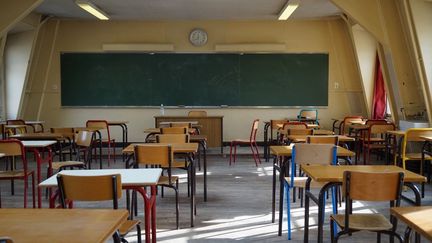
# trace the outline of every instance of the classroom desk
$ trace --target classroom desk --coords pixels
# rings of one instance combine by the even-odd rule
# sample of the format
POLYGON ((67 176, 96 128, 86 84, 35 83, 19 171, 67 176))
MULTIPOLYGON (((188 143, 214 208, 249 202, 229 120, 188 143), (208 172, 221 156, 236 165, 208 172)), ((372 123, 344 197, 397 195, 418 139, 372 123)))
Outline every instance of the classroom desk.
POLYGON ((6 155, 4 153, 0 153, 0 158, 4 157, 6 155))
MULTIPOLYGON (((198 152, 198 143, 170 143, 172 144, 164 143, 157 143, 160 145, 171 145, 172 152, 175 153, 194 153, 198 152)), ((195 166, 193 161, 191 161, 192 165, 191 188, 191 202, 190 200, 191 209, 190 214, 191 212, 191 227, 194 227, 194 220, 196 208, 195 197, 196 186, 195 185, 195 166)), ((121 152, 128 155, 128 157, 126 161, 126 168, 127 166, 128 168, 130 159, 134 156, 134 147, 137 145, 141 145, 138 143, 134 143, 129 145, 121 152)))
POLYGON ((6 124, 2 127, 4 128, 3 131, 3 136, 4 138, 8 138, 8 131, 11 130, 13 131, 13 134, 16 134, 17 129, 24 129, 22 128, 26 129, 27 125, 8 125, 6 124))
MULTIPOLYGON (((134 190, 140 193, 144 200, 144 218, 146 241, 156 243, 156 187, 163 169, 155 168, 153 169, 113 169, 91 170, 64 170, 59 172, 58 174, 74 175, 81 176, 92 176, 112 174, 121 174, 122 189, 127 189, 134 190), (146 191, 146 186, 151 186, 151 191, 150 196, 146 191)), ((48 188, 57 187, 57 173, 46 180, 39 184, 39 188, 48 188)), ((50 206, 51 208, 55 207, 55 201, 58 195, 57 191, 50 198, 50 206)))
POLYGON ((416 232, 421 234, 423 236, 428 240, 432 242, 432 206, 421 206, 415 207, 394 207, 390 209, 391 214, 395 216, 399 220, 403 221, 407 226, 407 230, 405 231, 404 242, 408 243, 411 233, 412 228, 416 232))
MULTIPOLYGON (((36 179, 36 183, 40 183, 42 175, 41 174, 41 165, 44 163, 48 163, 48 172, 47 174, 48 176, 52 174, 52 151, 51 146, 57 143, 57 141, 47 140, 42 141, 38 141, 26 140, 27 141, 22 141, 22 142, 24 146, 27 151, 31 151, 34 153, 36 160, 37 166, 36 179), (40 154, 45 152, 45 150, 48 152, 48 156, 44 158, 44 157, 40 154)), ((37 191, 37 196, 38 208, 41 208, 42 203, 41 200, 41 190, 39 187, 37 191)))
MULTIPOLYGON (((158 134, 161 134, 161 128, 147 128, 143 131, 148 135, 146 135, 145 142, 151 142, 150 139, 150 137, 158 134)), ((196 130, 193 128, 189 128, 188 131, 189 134, 193 134, 196 130)))
POLYGON ((404 184, 414 192, 415 196, 415 201, 413 201, 404 197, 403 198, 416 205, 420 206, 421 202, 421 198, 419 190, 413 183, 421 183, 426 181, 426 178, 422 176, 396 166, 383 166, 379 165, 371 166, 358 165, 344 166, 318 165, 301 165, 302 171, 309 177, 306 183, 305 194, 305 211, 304 242, 308 242, 309 234, 309 204, 311 198, 318 206, 318 227, 317 242, 322 243, 323 241, 323 230, 325 207, 324 203, 325 201, 325 192, 332 187, 337 185, 341 185, 343 180, 343 174, 345 171, 370 172, 404 172, 404 184), (310 192, 310 185, 312 180, 319 182, 326 183, 320 190, 318 198, 310 192))
POLYGON ((26 243, 39 242, 105 242, 113 236, 122 223, 126 221, 128 216, 127 210, 94 209, 16 209, 0 209, 0 235, 12 238, 14 242, 26 243))
MULTIPOLYGON (((122 130, 122 149, 123 149, 127 146, 128 140, 128 129, 127 124, 130 122, 128 121, 107 121, 109 127, 110 126, 119 126, 122 130)), ((125 161, 125 156, 123 156, 123 161, 125 161)))
MULTIPOLYGON (((288 146, 270 146, 270 150, 274 157, 273 171, 272 192, 272 223, 276 222, 275 221, 275 212, 276 190, 276 171, 280 172, 279 173, 280 191, 280 197, 283 201, 283 189, 284 177, 289 174, 289 166, 288 159, 292 154, 292 148, 295 144, 292 144, 288 146), (282 160, 278 164, 279 158, 285 158, 282 160)), ((350 157, 355 156, 355 153, 349 150, 339 146, 337 148, 337 157, 350 157)), ((282 233, 282 217, 283 203, 280 203, 279 227, 278 234, 281 235, 282 233)))
POLYGON ((205 135, 191 135, 190 138, 190 142, 194 143, 198 143, 200 146, 198 153, 198 161, 199 169, 201 172, 200 160, 201 162, 201 153, 203 156, 203 165, 204 189, 204 201, 207 201, 207 159, 206 155, 207 145, 207 136, 205 135), (201 152, 202 150, 202 154, 201 152))
POLYGON ((34 129, 33 130, 35 133, 38 132, 37 128, 39 125, 40 129, 40 132, 44 132, 44 128, 43 123, 44 125, 45 121, 25 121, 25 124, 30 126, 34 129))
POLYGON ((187 122, 192 121, 196 121, 203 127, 200 127, 200 134, 207 135, 207 143, 208 147, 220 147, 221 151, 221 154, 223 154, 223 116, 210 116, 196 117, 190 116, 192 117, 186 116, 155 116, 155 127, 159 127, 160 122, 164 122, 168 121, 172 122, 179 121, 185 121, 187 122))

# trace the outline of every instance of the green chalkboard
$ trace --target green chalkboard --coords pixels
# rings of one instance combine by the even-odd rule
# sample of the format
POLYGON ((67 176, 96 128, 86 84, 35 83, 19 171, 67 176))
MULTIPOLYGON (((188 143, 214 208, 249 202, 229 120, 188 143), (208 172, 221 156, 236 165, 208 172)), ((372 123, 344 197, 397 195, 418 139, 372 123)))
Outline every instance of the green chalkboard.
POLYGON ((328 54, 171 54, 90 53, 62 53, 61 58, 61 106, 158 106, 162 103, 166 106, 219 106, 223 105, 232 106, 328 106, 328 54))

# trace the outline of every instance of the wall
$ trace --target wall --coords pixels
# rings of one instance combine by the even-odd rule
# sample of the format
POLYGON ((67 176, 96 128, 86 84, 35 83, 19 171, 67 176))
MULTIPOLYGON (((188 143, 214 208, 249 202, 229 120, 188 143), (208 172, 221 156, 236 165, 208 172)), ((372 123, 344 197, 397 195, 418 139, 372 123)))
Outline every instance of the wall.
POLYGON ((34 37, 34 31, 27 31, 25 32, 9 35, 8 35, 5 48, 5 70, 6 104, 6 118, 11 119, 17 118, 20 103, 24 85, 31 50, 34 37))
POLYGON ((374 85, 376 58, 377 53, 376 48, 376 40, 369 32, 365 31, 362 27, 358 25, 354 25, 352 28, 353 39, 357 58, 363 86, 364 94, 367 105, 368 116, 371 117, 373 100, 374 85))
MULTIPOLYGON (((46 127, 73 126, 84 126, 86 119, 101 118, 109 120, 129 120, 129 141, 144 141, 143 129, 154 126, 153 116, 159 114, 159 109, 64 109, 60 107, 60 69, 59 56, 61 52, 101 52, 102 44, 113 43, 173 43, 176 52, 214 52, 214 44, 257 43, 285 43, 287 53, 329 53, 329 107, 318 110, 323 127, 331 128, 331 118, 339 118, 349 114, 366 114, 361 84, 355 62, 353 46, 343 20, 337 18, 333 19, 302 21, 243 21, 163 22, 111 21, 107 22, 95 21, 49 20, 40 30, 29 78, 28 89, 23 108, 23 116, 27 119, 35 119, 46 120, 46 127), (204 47, 192 47, 188 41, 188 33, 195 27, 203 28, 208 32, 209 40, 204 47), (338 82, 338 88, 334 87, 338 82)), ((234 138, 248 137, 252 120, 259 117, 262 121, 287 117, 295 117, 300 109, 208 109, 209 115, 224 115, 224 140, 228 141, 234 138)), ((166 109, 165 115, 186 115, 188 109, 166 109)), ((258 139, 262 140, 262 129, 259 129, 258 139)), ((114 135, 119 138, 119 132, 115 130, 114 135)))

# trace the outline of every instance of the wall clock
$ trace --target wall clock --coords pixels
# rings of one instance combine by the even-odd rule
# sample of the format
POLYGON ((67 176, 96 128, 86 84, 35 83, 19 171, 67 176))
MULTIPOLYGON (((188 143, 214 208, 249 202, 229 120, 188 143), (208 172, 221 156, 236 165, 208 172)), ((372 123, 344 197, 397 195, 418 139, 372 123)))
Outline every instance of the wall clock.
POLYGON ((202 29, 196 28, 191 31, 189 36, 189 40, 193 46, 202 46, 206 44, 208 39, 208 36, 206 31, 202 29))

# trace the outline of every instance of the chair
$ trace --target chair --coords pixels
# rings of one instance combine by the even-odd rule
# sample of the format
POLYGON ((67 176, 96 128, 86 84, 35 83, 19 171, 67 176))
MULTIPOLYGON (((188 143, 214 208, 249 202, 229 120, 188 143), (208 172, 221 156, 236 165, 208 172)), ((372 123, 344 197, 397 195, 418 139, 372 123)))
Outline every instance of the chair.
POLYGON ((337 146, 339 141, 338 140, 338 136, 332 135, 324 135, 322 136, 308 136, 306 140, 307 143, 318 144, 332 144, 337 146))
MULTIPOLYGON (((13 129, 9 129, 5 132, 8 133, 9 135, 13 135, 16 134, 17 130, 22 134, 23 133, 27 133, 27 127, 23 127, 21 128, 13 129)), ((6 125, 26 125, 24 120, 20 119, 15 119, 13 120, 8 120, 6 121, 6 125)))
POLYGON ((300 122, 311 122, 314 124, 318 124, 319 126, 318 115, 318 110, 316 109, 302 109, 299 111, 299 115, 297 117, 300 122))
MULTIPOLYGON (((60 199, 61 205, 63 208, 67 208, 67 203, 74 201, 101 201, 112 200, 114 210, 118 209, 118 201, 122 196, 122 192, 121 175, 119 174, 92 176, 75 176, 58 174, 57 177, 60 199)), ((141 232, 140 221, 136 220, 127 220, 119 227, 118 231, 124 243, 124 236, 134 228, 136 227, 138 242, 141 242, 141 232)))
POLYGON ((56 162, 52 162, 52 169, 55 170, 59 170, 59 171, 65 168, 70 168, 72 167, 85 168, 88 164, 90 168, 90 166, 92 155, 91 153, 93 141, 93 132, 87 131, 79 131, 77 135, 75 136, 76 144, 76 156, 75 160, 56 162), (80 161, 81 155, 81 153, 83 157, 83 161, 84 162, 80 161))
POLYGON ((202 111, 198 110, 196 111, 189 111, 188 114, 189 117, 205 117, 207 116, 207 112, 206 111, 202 111))
POLYGON ((255 119, 253 122, 252 126, 249 140, 245 139, 236 139, 230 142, 230 166, 232 161, 235 163, 236 157, 237 145, 246 144, 250 146, 256 166, 258 166, 258 163, 261 163, 258 148, 256 141, 256 135, 258 128, 259 123, 259 119, 255 119), (232 160, 232 151, 234 147, 234 160, 232 160))
MULTIPOLYGON (((291 207, 290 196, 290 190, 295 188, 299 188, 304 189, 306 186, 306 182, 309 177, 301 176, 296 176, 296 165, 307 164, 314 164, 335 165, 337 161, 337 154, 336 146, 332 144, 314 144, 298 143, 293 146, 291 162, 291 172, 289 177, 285 177, 285 184, 284 184, 287 197, 287 207, 288 239, 291 240, 291 218, 290 211, 291 207)), ((311 183, 311 188, 320 188, 325 184, 313 181, 311 183)), ((336 208, 336 204, 335 191, 334 189, 332 194, 333 206, 333 210, 337 209, 336 208)), ((293 195, 293 199, 296 197, 293 195)))
POLYGON ((110 136, 110 132, 108 124, 109 123, 105 120, 88 120, 86 123, 86 127, 91 128, 95 128, 106 129, 107 138, 105 139, 103 139, 103 137, 101 142, 104 144, 107 144, 108 148, 108 166, 110 166, 111 156, 111 150, 112 148, 113 156, 113 161, 115 162, 116 157, 115 150, 115 139, 111 138, 110 136))
POLYGON ((75 141, 74 134, 75 136, 74 128, 50 128, 50 132, 52 133, 63 134, 61 135, 65 138, 61 143, 61 151, 59 146, 57 150, 56 148, 55 154, 59 155, 60 160, 65 160, 65 154, 69 153, 69 159, 72 160, 72 155, 74 151, 74 145, 75 141))
POLYGON ((155 166, 163 168, 167 170, 167 176, 161 176, 158 182, 158 186, 168 187, 173 189, 175 193, 176 215, 176 228, 179 229, 179 211, 178 190, 179 176, 172 176, 173 155, 170 145, 146 144, 143 144, 134 146, 135 167, 139 167, 139 165, 151 166, 155 166))
POLYGON ((363 149, 363 158, 364 164, 368 164, 370 158, 370 154, 372 150, 385 150, 385 157, 387 162, 390 147, 386 140, 386 135, 387 131, 395 130, 396 126, 392 123, 375 123, 370 125, 367 131, 363 133, 361 140, 363 149))
POLYGON ((13 239, 9 237, 6 237, 0 236, 0 243, 14 243, 13 239))
POLYGON ((353 200, 368 201, 390 201, 390 207, 400 206, 401 191, 403 187, 403 173, 372 173, 344 171, 343 188, 346 200, 345 209, 345 214, 334 214, 330 216, 331 236, 331 242, 337 242, 340 236, 358 231, 369 231, 377 233, 377 242, 380 242, 380 238, 381 234, 387 234, 392 237, 396 236, 402 243, 402 238, 395 232, 397 219, 390 215, 390 221, 384 216, 378 213, 364 214, 353 214, 352 204, 353 200), (335 222, 342 230, 335 235, 335 222))
MULTIPOLYGON (((178 143, 182 144, 185 143, 189 143, 189 135, 187 134, 160 134, 156 135, 156 142, 159 143, 178 143)), ((185 170, 188 172, 187 178, 188 188, 188 197, 190 194, 190 178, 193 176, 192 171, 192 163, 190 163, 190 158, 188 154, 183 154, 182 159, 183 157, 183 161, 175 160, 173 160, 173 162, 171 166, 173 168, 177 168, 185 170)))
POLYGON ((288 129, 308 129, 307 124, 303 122, 287 122, 283 124, 282 128, 278 131, 279 133, 278 143, 281 144, 284 142, 284 136, 288 134, 288 129))
POLYGON ((18 140, 10 139, 12 140, 0 140, 0 153, 4 153, 6 157, 10 157, 16 162, 21 160, 15 160, 15 157, 21 157, 22 169, 16 170, 14 165, 10 171, 0 171, 0 180, 24 180, 24 208, 27 208, 27 196, 29 176, 31 176, 32 190, 32 196, 33 208, 35 208, 35 186, 34 171, 29 170, 27 161, 26 154, 23 144, 18 140))
MULTIPOLYGON (((415 161, 420 163, 420 174, 424 176, 424 165, 422 162, 422 153, 421 144, 425 141, 420 136, 432 136, 432 128, 411 128, 407 130, 403 139, 399 156, 395 156, 394 162, 397 166, 397 158, 399 157, 401 163, 403 168, 406 169, 406 161, 415 161)), ((423 160, 428 162, 432 161, 432 156, 425 154, 423 160)), ((422 183, 422 195, 424 195, 424 183, 422 183)))
POLYGON ((363 122, 363 117, 361 116, 346 116, 343 121, 339 123, 339 135, 349 135, 349 125, 353 122, 363 122))

